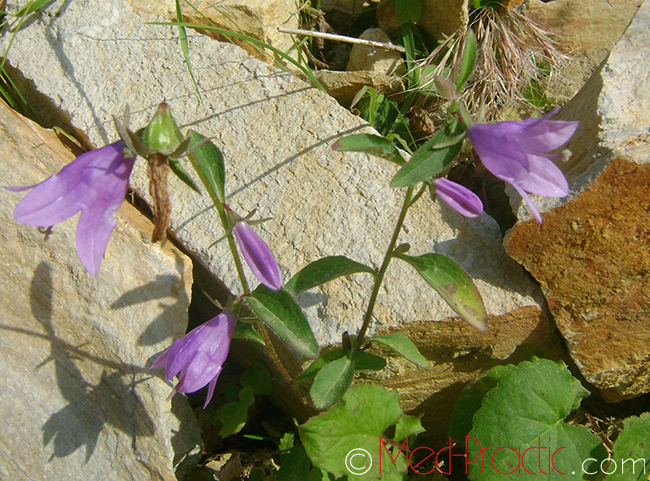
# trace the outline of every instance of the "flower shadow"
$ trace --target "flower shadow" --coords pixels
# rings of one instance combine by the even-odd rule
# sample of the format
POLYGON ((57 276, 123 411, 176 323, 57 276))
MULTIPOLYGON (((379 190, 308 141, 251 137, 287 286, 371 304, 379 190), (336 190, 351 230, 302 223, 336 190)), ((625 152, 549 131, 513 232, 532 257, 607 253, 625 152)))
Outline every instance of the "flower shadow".
POLYGON ((50 417, 42 427, 44 447, 53 442, 53 450, 50 459, 66 457, 85 445, 85 462, 89 461, 95 450, 100 435, 106 426, 124 433, 132 438, 132 446, 136 449, 139 436, 150 437, 154 432, 154 423, 135 390, 135 386, 150 377, 146 370, 138 366, 103 359, 67 343, 56 334, 52 320, 52 300, 53 296, 51 268, 42 261, 35 271, 30 290, 30 306, 35 319, 43 326, 44 333, 22 331, 20 332, 47 340, 50 345, 50 355, 37 368, 53 362, 56 383, 59 393, 68 404, 50 417), (95 384, 87 381, 81 366, 88 368, 88 362, 101 366, 101 379, 95 384))

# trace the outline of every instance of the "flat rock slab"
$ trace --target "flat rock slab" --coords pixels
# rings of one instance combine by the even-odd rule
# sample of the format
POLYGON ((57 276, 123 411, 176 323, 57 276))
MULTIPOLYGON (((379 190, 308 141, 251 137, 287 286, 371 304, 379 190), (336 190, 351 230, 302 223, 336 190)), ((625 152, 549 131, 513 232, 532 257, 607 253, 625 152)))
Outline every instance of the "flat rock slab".
POLYGON ((568 147, 575 154, 564 167, 572 186, 573 194, 545 216, 542 227, 531 221, 515 225, 507 242, 508 252, 526 267, 541 284, 559 329, 567 341, 572 355, 586 379, 600 389, 607 400, 616 401, 650 392, 650 327, 648 323, 650 308, 650 135, 650 87, 647 81, 648 49, 639 47, 650 45, 650 4, 645 2, 607 60, 574 99, 564 107, 558 118, 580 120, 580 127, 568 147))
MULTIPOLYGON (((200 454, 198 425, 185 398, 176 396, 171 407, 167 397, 171 388, 158 374, 146 369, 152 358, 185 332, 192 276, 191 265, 186 256, 168 244, 162 248, 148 243, 152 225, 130 205, 124 205, 116 216, 118 223, 112 236, 97 279, 88 274, 77 257, 75 246, 76 216, 54 227, 47 239, 36 227, 21 225, 12 219, 13 208, 25 193, 1 191, 0 198, 1 245, 0 258, 1 293, 0 320, 0 480, 36 479, 85 480, 98 479, 175 480, 174 464, 193 449, 200 454)), ((52 131, 44 130, 0 103, 0 185, 35 185, 74 159, 52 131)))

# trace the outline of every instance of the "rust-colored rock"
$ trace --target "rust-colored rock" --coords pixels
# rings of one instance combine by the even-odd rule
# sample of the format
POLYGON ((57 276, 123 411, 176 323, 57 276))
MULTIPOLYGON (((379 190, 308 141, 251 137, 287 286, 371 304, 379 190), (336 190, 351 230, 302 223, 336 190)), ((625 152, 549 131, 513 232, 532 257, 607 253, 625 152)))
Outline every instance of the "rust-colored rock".
POLYGON ((540 283, 560 331, 566 339, 575 361, 588 381, 600 389, 607 400, 616 401, 648 392, 650 385, 650 258, 650 165, 640 165, 616 158, 589 188, 568 204, 554 210, 545 216, 543 226, 530 221, 516 227, 506 243, 510 255, 521 263, 540 283))

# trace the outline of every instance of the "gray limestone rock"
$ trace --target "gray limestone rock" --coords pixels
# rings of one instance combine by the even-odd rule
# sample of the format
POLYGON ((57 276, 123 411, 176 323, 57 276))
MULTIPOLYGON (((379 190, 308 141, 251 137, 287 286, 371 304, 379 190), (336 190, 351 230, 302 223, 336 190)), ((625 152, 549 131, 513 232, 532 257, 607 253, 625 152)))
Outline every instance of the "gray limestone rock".
MULTIPOLYGON (((159 374, 147 369, 152 359, 185 331, 192 275, 190 260, 170 245, 153 247, 147 240, 152 230, 150 223, 130 205, 123 205, 97 278, 87 273, 76 255, 75 243, 76 216, 56 226, 47 238, 35 227, 22 225, 13 220, 12 210, 25 193, 0 191, 0 244, 1 305, 0 312, 0 479, 12 480, 35 479, 82 480, 98 479, 175 480, 174 466, 183 459, 189 462, 199 454, 200 434, 194 416, 185 398, 178 396, 171 403, 166 399, 171 389, 159 374)), ((2 102, 0 106, 0 157, 3 186, 33 185, 45 179, 74 158, 54 134, 17 115, 2 102)))

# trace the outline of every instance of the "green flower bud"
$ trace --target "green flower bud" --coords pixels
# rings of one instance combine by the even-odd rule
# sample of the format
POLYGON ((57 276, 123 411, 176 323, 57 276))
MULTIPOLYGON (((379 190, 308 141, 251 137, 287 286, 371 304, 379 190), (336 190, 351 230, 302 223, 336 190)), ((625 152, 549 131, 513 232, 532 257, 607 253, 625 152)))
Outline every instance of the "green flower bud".
POLYGON ((184 139, 173 118, 167 104, 163 102, 159 106, 156 112, 149 123, 145 128, 142 137, 142 141, 147 148, 154 152, 160 153, 166 156, 173 154, 183 141, 184 139))

